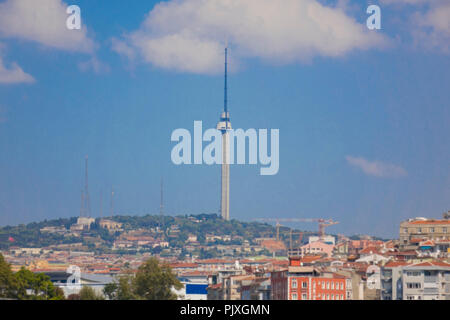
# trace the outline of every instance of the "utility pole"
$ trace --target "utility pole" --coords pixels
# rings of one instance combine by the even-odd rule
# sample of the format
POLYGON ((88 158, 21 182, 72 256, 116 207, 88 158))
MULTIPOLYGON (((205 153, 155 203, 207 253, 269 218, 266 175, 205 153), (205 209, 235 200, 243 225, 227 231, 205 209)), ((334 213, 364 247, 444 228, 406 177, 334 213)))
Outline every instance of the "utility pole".
POLYGON ((100 191, 100 216, 101 218, 103 214, 102 212, 103 208, 101 207, 103 207, 102 196, 102 191, 100 191))
POLYGON ((85 191, 81 190, 81 198, 80 213, 80 217, 83 217, 84 213, 84 192, 85 191))
POLYGON ((114 213, 114 190, 112 185, 111 190, 111 198, 110 213, 111 217, 113 217, 114 213))
POLYGON ((163 197, 163 178, 161 178, 160 195, 160 215, 163 215, 164 210, 163 197))
POLYGON ((88 155, 86 155, 85 160, 85 188, 84 201, 85 203, 84 210, 87 217, 90 217, 91 215, 90 199, 88 185, 88 155))

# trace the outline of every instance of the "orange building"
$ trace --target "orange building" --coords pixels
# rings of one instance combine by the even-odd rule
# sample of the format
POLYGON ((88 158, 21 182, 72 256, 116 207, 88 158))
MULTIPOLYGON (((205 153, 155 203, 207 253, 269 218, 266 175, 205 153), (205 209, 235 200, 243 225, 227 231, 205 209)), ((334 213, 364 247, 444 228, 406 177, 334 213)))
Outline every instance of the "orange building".
POLYGON ((346 293, 352 288, 347 288, 347 277, 333 273, 324 273, 312 266, 306 266, 299 264, 297 259, 292 259, 287 270, 272 272, 271 278, 272 296, 272 300, 347 300, 349 295, 346 293))

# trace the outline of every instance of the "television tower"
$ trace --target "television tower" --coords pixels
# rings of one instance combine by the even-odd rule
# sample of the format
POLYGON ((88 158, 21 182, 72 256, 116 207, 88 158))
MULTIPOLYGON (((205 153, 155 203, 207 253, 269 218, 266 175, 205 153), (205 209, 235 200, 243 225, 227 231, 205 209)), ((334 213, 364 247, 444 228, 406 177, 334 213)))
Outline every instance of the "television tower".
POLYGON ((224 110, 217 125, 217 129, 221 131, 222 135, 222 156, 221 179, 221 205, 220 209, 221 217, 225 220, 230 220, 229 209, 229 193, 230 189, 229 166, 229 138, 229 131, 232 129, 227 104, 227 58, 228 46, 225 49, 225 65, 224 88, 224 110))

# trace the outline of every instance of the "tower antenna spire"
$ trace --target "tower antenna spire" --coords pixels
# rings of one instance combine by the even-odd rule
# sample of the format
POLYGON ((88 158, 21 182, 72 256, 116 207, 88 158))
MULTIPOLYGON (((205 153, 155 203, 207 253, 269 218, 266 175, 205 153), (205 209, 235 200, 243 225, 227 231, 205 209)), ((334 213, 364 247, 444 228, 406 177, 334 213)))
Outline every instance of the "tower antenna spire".
POLYGON ((224 111, 226 116, 228 111, 227 100, 227 71, 228 65, 227 61, 228 49, 228 44, 227 42, 225 49, 225 65, 224 82, 224 111))

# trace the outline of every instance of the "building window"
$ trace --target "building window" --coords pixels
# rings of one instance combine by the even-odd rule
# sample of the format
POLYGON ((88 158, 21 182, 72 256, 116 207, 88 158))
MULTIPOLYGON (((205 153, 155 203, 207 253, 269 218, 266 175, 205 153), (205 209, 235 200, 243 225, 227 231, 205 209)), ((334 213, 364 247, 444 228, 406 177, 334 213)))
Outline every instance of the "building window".
POLYGON ((292 296, 292 300, 299 300, 296 298, 298 298, 296 293, 293 293, 292 296))
POLYGON ((422 228, 417 228, 417 232, 420 233, 422 232, 422 228))
POLYGON ((327 294, 326 297, 327 297, 326 300, 329 300, 329 294, 327 294))
POLYGON ((344 300, 343 294, 340 295, 340 300, 344 300))
POLYGON ((322 294, 322 300, 325 300, 325 294, 322 294))
POLYGON ((294 279, 292 281, 292 288, 297 288, 297 281, 298 280, 294 279))
POLYGON ((322 281, 322 289, 325 289, 325 281, 322 281))
POLYGON ((340 289, 343 290, 343 286, 344 288, 342 281, 340 284, 340 289))
POLYGON ((447 227, 443 227, 443 229, 442 227, 443 233, 447 233, 447 227))
POLYGON ((433 227, 431 227, 430 230, 431 233, 434 233, 435 232, 435 228, 433 227))
POLYGON ((307 282, 302 282, 302 288, 307 288, 307 282))
POLYGON ((329 288, 330 290, 330 283, 328 281, 326 286, 328 290, 329 288))
POLYGON ((331 296, 331 300, 334 300, 334 295, 332 294, 331 296))
POLYGON ((307 300, 307 294, 302 294, 302 300, 307 300))
POLYGON ((331 282, 331 290, 334 290, 334 282, 331 282))
POLYGON ((407 288, 410 289, 419 289, 421 288, 421 284, 419 283, 407 283, 407 288))

